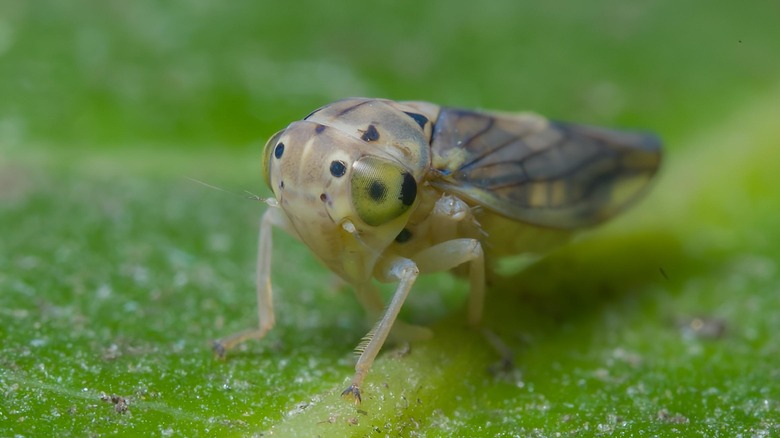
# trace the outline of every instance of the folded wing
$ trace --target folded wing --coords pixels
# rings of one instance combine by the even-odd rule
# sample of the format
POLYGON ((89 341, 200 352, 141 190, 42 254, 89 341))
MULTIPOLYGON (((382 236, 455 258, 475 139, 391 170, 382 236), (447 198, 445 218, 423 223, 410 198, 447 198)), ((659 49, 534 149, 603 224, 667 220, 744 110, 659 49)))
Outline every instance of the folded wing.
POLYGON ((594 225, 615 215, 639 195, 659 168, 661 157, 661 141, 653 134, 620 131, 553 121, 534 114, 485 113, 455 109, 443 108, 434 127, 432 139, 432 164, 439 174, 430 181, 432 185, 448 193, 454 194, 501 215, 538 226, 569 229, 594 225))

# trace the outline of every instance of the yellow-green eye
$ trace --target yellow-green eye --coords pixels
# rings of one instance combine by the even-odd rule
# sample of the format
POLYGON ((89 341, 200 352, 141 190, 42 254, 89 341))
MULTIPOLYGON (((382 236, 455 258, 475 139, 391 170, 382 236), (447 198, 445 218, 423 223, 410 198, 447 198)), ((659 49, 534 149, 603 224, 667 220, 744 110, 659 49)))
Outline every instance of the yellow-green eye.
POLYGON ((378 226, 386 223, 400 216, 410 208, 416 199, 417 191, 417 184, 410 172, 398 164, 384 159, 370 156, 365 156, 356 161, 352 166, 351 187, 352 203, 358 215, 362 221, 371 226, 378 226))
POLYGON ((264 146, 262 157, 263 157, 262 167, 262 171, 264 179, 269 188, 271 188, 270 177, 270 165, 272 157, 279 159, 283 156, 285 144, 280 143, 279 140, 284 131, 280 131, 271 137, 264 146))

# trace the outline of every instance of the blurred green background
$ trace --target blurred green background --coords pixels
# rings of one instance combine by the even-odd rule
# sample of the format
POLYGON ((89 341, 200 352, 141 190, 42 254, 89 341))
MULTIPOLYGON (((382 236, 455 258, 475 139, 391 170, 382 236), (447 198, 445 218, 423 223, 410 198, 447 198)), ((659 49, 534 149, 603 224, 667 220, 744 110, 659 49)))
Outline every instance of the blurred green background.
POLYGON ((275 434, 280 435, 524 436, 593 435, 773 436, 780 433, 780 271, 780 202, 778 198, 780 151, 780 2, 753 3, 595 0, 588 2, 454 1, 304 2, 236 1, 9 1, 0 2, 0 436, 86 435, 127 433, 170 436, 275 434), (274 271, 278 326, 263 342, 250 343, 222 363, 211 356, 208 340, 256 324, 253 280, 256 224, 264 205, 197 184, 190 177, 241 195, 245 190, 266 195, 259 172, 259 151, 266 137, 324 104, 349 95, 424 100, 444 105, 509 111, 531 110, 562 120, 656 130, 666 141, 665 167, 651 195, 629 213, 514 276, 491 286, 486 325, 515 351, 515 369, 495 368, 496 355, 483 336, 464 327, 465 284, 445 274, 421 279, 402 315, 405 320, 433 326, 435 339, 411 345, 410 352, 388 346, 370 374, 363 404, 356 407, 338 398, 354 366, 351 351, 368 326, 348 288, 314 261, 306 248, 281 234, 276 235, 274 271))

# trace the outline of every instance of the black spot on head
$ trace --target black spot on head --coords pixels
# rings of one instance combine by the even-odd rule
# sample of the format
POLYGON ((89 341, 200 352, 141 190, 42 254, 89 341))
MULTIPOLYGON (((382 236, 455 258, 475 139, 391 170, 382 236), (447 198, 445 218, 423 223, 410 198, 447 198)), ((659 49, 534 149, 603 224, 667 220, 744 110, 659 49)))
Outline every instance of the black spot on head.
POLYGON ((409 112, 405 112, 405 113, 417 122, 419 126, 423 129, 425 129, 425 126, 428 122, 428 118, 420 114, 416 113, 409 112))
POLYGON ((378 203, 379 202, 383 201, 386 196, 387 192, 387 188, 385 184, 378 180, 373 180, 369 186, 368 193, 371 199, 378 203))
POLYGON ((341 161, 332 161, 330 165, 330 173, 335 177, 339 177, 343 176, 346 172, 346 165, 341 161))
POLYGON ((322 133, 326 128, 326 125, 318 124, 315 128, 315 133, 318 134, 322 133))
POLYGON ((328 195, 326 193, 322 193, 320 196, 320 200, 323 202, 327 202, 328 200, 328 195))
POLYGON ((379 134, 374 125, 369 125, 367 129, 363 134, 361 138, 363 140, 367 142, 370 142, 375 141, 379 139, 379 134))
POLYGON ((396 236, 395 241, 398 243, 404 243, 410 240, 412 236, 412 232, 405 228, 396 236))
POLYGON ((402 183, 400 196, 399 198, 404 205, 408 206, 412 205, 416 198, 417 187, 416 182, 411 174, 407 172, 403 172, 403 183, 402 183))
POLYGON ((284 152, 285 146, 284 144, 280 142, 276 146, 274 150, 274 155, 277 159, 281 158, 284 152))
POLYGON ((279 186, 280 189, 284 189, 284 182, 282 181, 280 181, 279 186))

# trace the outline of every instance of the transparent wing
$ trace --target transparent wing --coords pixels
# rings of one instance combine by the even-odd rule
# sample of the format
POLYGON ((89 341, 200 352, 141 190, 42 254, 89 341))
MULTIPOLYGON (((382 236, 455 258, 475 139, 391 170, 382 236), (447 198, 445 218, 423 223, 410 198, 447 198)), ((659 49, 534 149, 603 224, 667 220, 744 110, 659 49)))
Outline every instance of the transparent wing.
POLYGON ((658 169, 661 157, 661 142, 655 135, 620 131, 552 121, 533 114, 483 113, 463 110, 443 108, 434 127, 432 143, 432 164, 440 173, 430 181, 433 186, 466 199, 487 209, 516 220, 540 226, 567 229, 589 226, 605 220, 616 214, 641 193, 658 169))

